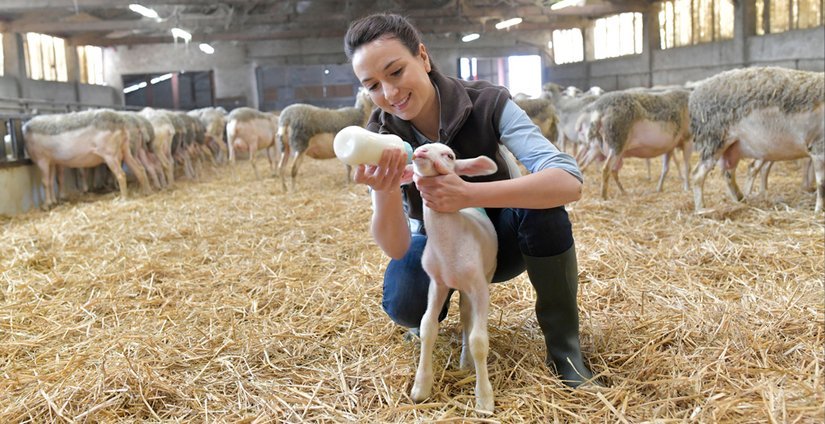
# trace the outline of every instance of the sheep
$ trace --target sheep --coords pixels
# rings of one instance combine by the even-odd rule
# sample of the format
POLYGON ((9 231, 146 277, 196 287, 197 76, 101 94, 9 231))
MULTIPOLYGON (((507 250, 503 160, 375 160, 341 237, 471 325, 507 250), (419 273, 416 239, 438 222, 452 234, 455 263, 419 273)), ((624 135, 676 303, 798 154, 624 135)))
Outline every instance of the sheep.
MULTIPOLYGON (((767 192, 767 179, 774 162, 756 159, 748 166, 746 183, 743 192, 743 196, 749 196, 756 179, 758 175, 761 181, 761 185, 759 192, 763 194, 767 192)), ((817 190, 813 184, 815 177, 813 167, 813 163, 809 158, 799 160, 802 176, 802 181, 801 185, 802 189, 811 192, 817 190)))
POLYGON ((175 128, 175 133, 172 144, 172 154, 175 161, 183 167, 184 174, 187 178, 192 179, 196 178, 196 172, 192 163, 191 151, 191 147, 195 142, 195 135, 191 128, 181 113, 173 111, 164 111, 167 116, 173 124, 175 128))
MULTIPOLYGON (((422 257, 422 267, 430 277, 427 308, 422 318, 420 328, 421 352, 411 397, 416 403, 425 400, 431 393, 434 378, 432 361, 433 349, 438 330, 438 316, 446 300, 450 289, 458 290, 461 294, 460 307, 463 334, 460 367, 467 368, 472 357, 476 373, 475 393, 477 409, 492 413, 494 406, 494 396, 487 371, 487 358, 489 347, 487 328, 487 318, 489 306, 489 285, 495 271, 498 246, 496 233, 492 223, 482 209, 466 208, 454 213, 444 213, 431 210, 424 205, 423 216, 428 238, 422 257)), ((432 143, 418 147, 413 154, 413 165, 408 165, 403 180, 409 183, 413 173, 423 177, 451 173, 470 176, 488 175, 496 172, 497 166, 492 160, 484 156, 473 159, 456 160, 452 148, 440 143, 432 143)))
POLYGON ((30 157, 40 170, 45 191, 45 208, 57 203, 54 190, 54 172, 58 166, 81 168, 93 167, 105 163, 117 180, 121 198, 127 198, 126 176, 121 166, 124 159, 133 170, 137 163, 129 151, 127 130, 123 119, 118 113, 111 110, 95 110, 65 114, 36 116, 25 123, 22 127, 26 148, 30 157))
POLYGON ((187 113, 197 118, 201 121, 205 128, 206 136, 206 142, 218 162, 221 163, 228 159, 228 149, 226 144, 224 135, 226 126, 226 111, 220 107, 209 107, 200 109, 193 110, 187 113))
POLYGON ((608 93, 602 96, 588 107, 589 112, 583 116, 586 138, 592 154, 595 150, 606 156, 602 171, 601 197, 607 199, 609 178, 611 173, 621 192, 626 193, 617 177, 624 157, 650 158, 663 155, 662 170, 656 190, 661 191, 669 166, 669 160, 674 148, 680 148, 683 154, 684 172, 682 176, 684 189, 689 190, 688 172, 690 155, 692 150, 691 137, 689 130, 688 102, 689 92, 685 90, 674 90, 661 93, 630 91, 608 93))
MULTIPOLYGON (((292 104, 281 111, 277 135, 278 143, 283 147, 283 154, 279 166, 282 187, 286 192, 286 165, 292 159, 291 177, 292 187, 294 191, 299 166, 305 155, 315 159, 329 159, 335 157, 332 145, 334 135, 343 128, 354 125, 364 127, 374 106, 366 90, 361 89, 356 97, 355 106, 336 109, 327 109, 305 104, 292 104)), ((350 180, 351 167, 346 164, 347 181, 350 180)))
POLYGON ((235 162, 235 149, 249 151, 249 159, 252 165, 256 178, 260 178, 255 163, 255 155, 258 150, 265 150, 270 166, 273 171, 280 158, 281 152, 281 147, 277 142, 276 134, 278 126, 278 116, 262 112, 252 108, 242 107, 232 110, 228 117, 227 131, 229 158, 230 164, 235 162))
POLYGON ((149 119, 137 112, 130 114, 138 121, 144 146, 144 151, 145 159, 140 159, 149 172, 156 175, 152 178, 157 180, 158 188, 165 188, 168 184, 163 168, 158 156, 154 150, 154 144, 155 134, 154 127, 149 119))
POLYGON ((530 118, 539 128, 542 134, 550 141, 555 141, 558 137, 558 118, 556 114, 555 109, 551 100, 543 98, 532 99, 532 98, 514 98, 514 101, 530 118))
POLYGON ((118 113, 123 117, 126 124, 129 148, 132 156, 136 158, 140 166, 133 170, 141 184, 147 179, 147 174, 152 180, 157 189, 161 187, 160 181, 155 171, 154 164, 150 162, 147 153, 147 149, 149 149, 149 135, 142 122, 138 114, 131 112, 122 111, 118 113))
POLYGON ((694 186, 694 206, 697 213, 703 211, 703 185, 708 172, 719 162, 731 197, 740 202, 744 197, 735 180, 735 169, 740 158, 751 158, 766 161, 790 160, 811 157, 815 173, 817 190, 815 212, 822 212, 825 193, 825 112, 824 106, 825 74, 774 67, 754 67, 726 71, 699 82, 690 96, 689 110, 695 145, 700 154, 700 161, 693 171, 692 178, 694 186))
POLYGON ((176 133, 174 124, 165 111, 157 110, 149 108, 145 108, 138 113, 150 122, 154 135, 151 139, 150 144, 151 149, 159 162, 164 174, 167 187, 174 185, 174 160, 172 152, 172 148, 176 133))
POLYGON ((556 143, 560 150, 567 151, 572 150, 572 153, 578 157, 580 139, 577 124, 586 107, 596 101, 599 97, 592 95, 587 95, 578 97, 556 96, 554 102, 559 122, 556 143))
POLYGON ((189 142, 187 146, 187 151, 190 158, 196 160, 192 163, 197 166, 192 169, 196 179, 205 159, 207 159, 214 165, 217 163, 213 154, 207 143, 207 137, 205 125, 198 118, 182 112, 178 112, 177 114, 184 124, 189 138, 189 142))

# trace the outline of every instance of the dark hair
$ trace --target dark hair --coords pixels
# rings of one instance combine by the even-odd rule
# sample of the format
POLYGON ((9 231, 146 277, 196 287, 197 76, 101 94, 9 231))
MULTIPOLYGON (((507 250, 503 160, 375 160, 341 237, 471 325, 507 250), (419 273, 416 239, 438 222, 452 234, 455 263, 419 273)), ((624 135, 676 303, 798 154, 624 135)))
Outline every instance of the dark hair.
POLYGON ((356 49, 379 38, 393 38, 399 40, 410 52, 414 56, 419 53, 419 46, 422 42, 420 33, 404 16, 388 13, 377 13, 359 19, 351 24, 345 36, 344 47, 347 57, 351 60, 356 49))

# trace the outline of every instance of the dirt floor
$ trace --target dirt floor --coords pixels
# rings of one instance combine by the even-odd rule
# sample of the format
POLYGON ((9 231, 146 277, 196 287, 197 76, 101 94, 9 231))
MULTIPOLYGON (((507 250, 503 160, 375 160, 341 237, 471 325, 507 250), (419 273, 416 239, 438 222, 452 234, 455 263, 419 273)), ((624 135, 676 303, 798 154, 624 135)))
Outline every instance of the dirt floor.
POLYGON ((525 276, 492 287, 489 370, 496 397, 496 412, 488 417, 473 410, 474 373, 457 369, 461 334, 456 304, 441 328, 435 351, 436 380, 432 397, 417 405, 409 397, 420 347, 381 311, 382 274, 386 259, 368 236, 370 206, 365 187, 345 184, 343 167, 336 161, 304 161, 296 192, 283 193, 276 178, 255 179, 248 162, 208 170, 200 181, 181 181, 172 189, 122 200, 114 194, 78 196, 52 209, 0 220, 0 422, 498 422, 507 423, 566 422, 784 422, 817 423, 825 422, 825 293, 825 227, 822 214, 813 214, 814 195, 800 189, 801 173, 795 162, 775 165, 767 195, 739 204, 727 199, 718 169, 709 176, 706 186, 706 214, 693 214, 692 193, 683 192, 673 166, 662 193, 654 192, 659 165, 654 161, 650 180, 642 160, 627 160, 621 176, 628 193, 622 196, 612 184, 609 201, 599 199, 600 170, 587 169, 584 198, 568 207, 579 254, 581 341, 589 363, 609 387, 599 392, 567 390, 544 364, 544 344, 533 311, 533 291, 525 276))

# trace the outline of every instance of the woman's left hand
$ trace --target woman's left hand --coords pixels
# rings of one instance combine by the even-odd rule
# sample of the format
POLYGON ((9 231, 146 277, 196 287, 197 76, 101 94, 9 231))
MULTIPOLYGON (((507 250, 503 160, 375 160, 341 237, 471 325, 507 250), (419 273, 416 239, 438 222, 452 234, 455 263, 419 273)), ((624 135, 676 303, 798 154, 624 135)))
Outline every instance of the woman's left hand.
POLYGON ((449 174, 430 177, 426 177, 415 175, 413 179, 421 195, 425 206, 438 212, 449 213, 456 212, 461 209, 470 206, 469 202, 468 183, 455 174, 449 172, 449 174))

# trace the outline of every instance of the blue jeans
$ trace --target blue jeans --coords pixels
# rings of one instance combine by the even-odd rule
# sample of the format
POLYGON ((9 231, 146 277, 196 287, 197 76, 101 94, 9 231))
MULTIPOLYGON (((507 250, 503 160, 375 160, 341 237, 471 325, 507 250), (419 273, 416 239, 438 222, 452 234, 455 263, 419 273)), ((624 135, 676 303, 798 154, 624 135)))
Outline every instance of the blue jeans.
MULTIPOLYGON (((493 278, 494 283, 507 281, 521 274, 526 269, 522 255, 538 257, 554 256, 566 252, 574 243, 571 225, 566 210, 562 207, 547 209, 487 209, 488 214, 496 230, 498 238, 497 268, 493 278)), ((384 274, 383 297, 382 306, 391 319, 398 324, 407 327, 418 327, 426 309, 429 283, 429 278, 421 265, 421 259, 427 239, 426 235, 413 233, 410 248, 402 259, 390 261, 384 274)), ((449 295, 438 319, 443 320, 446 316, 449 303, 449 295)))

